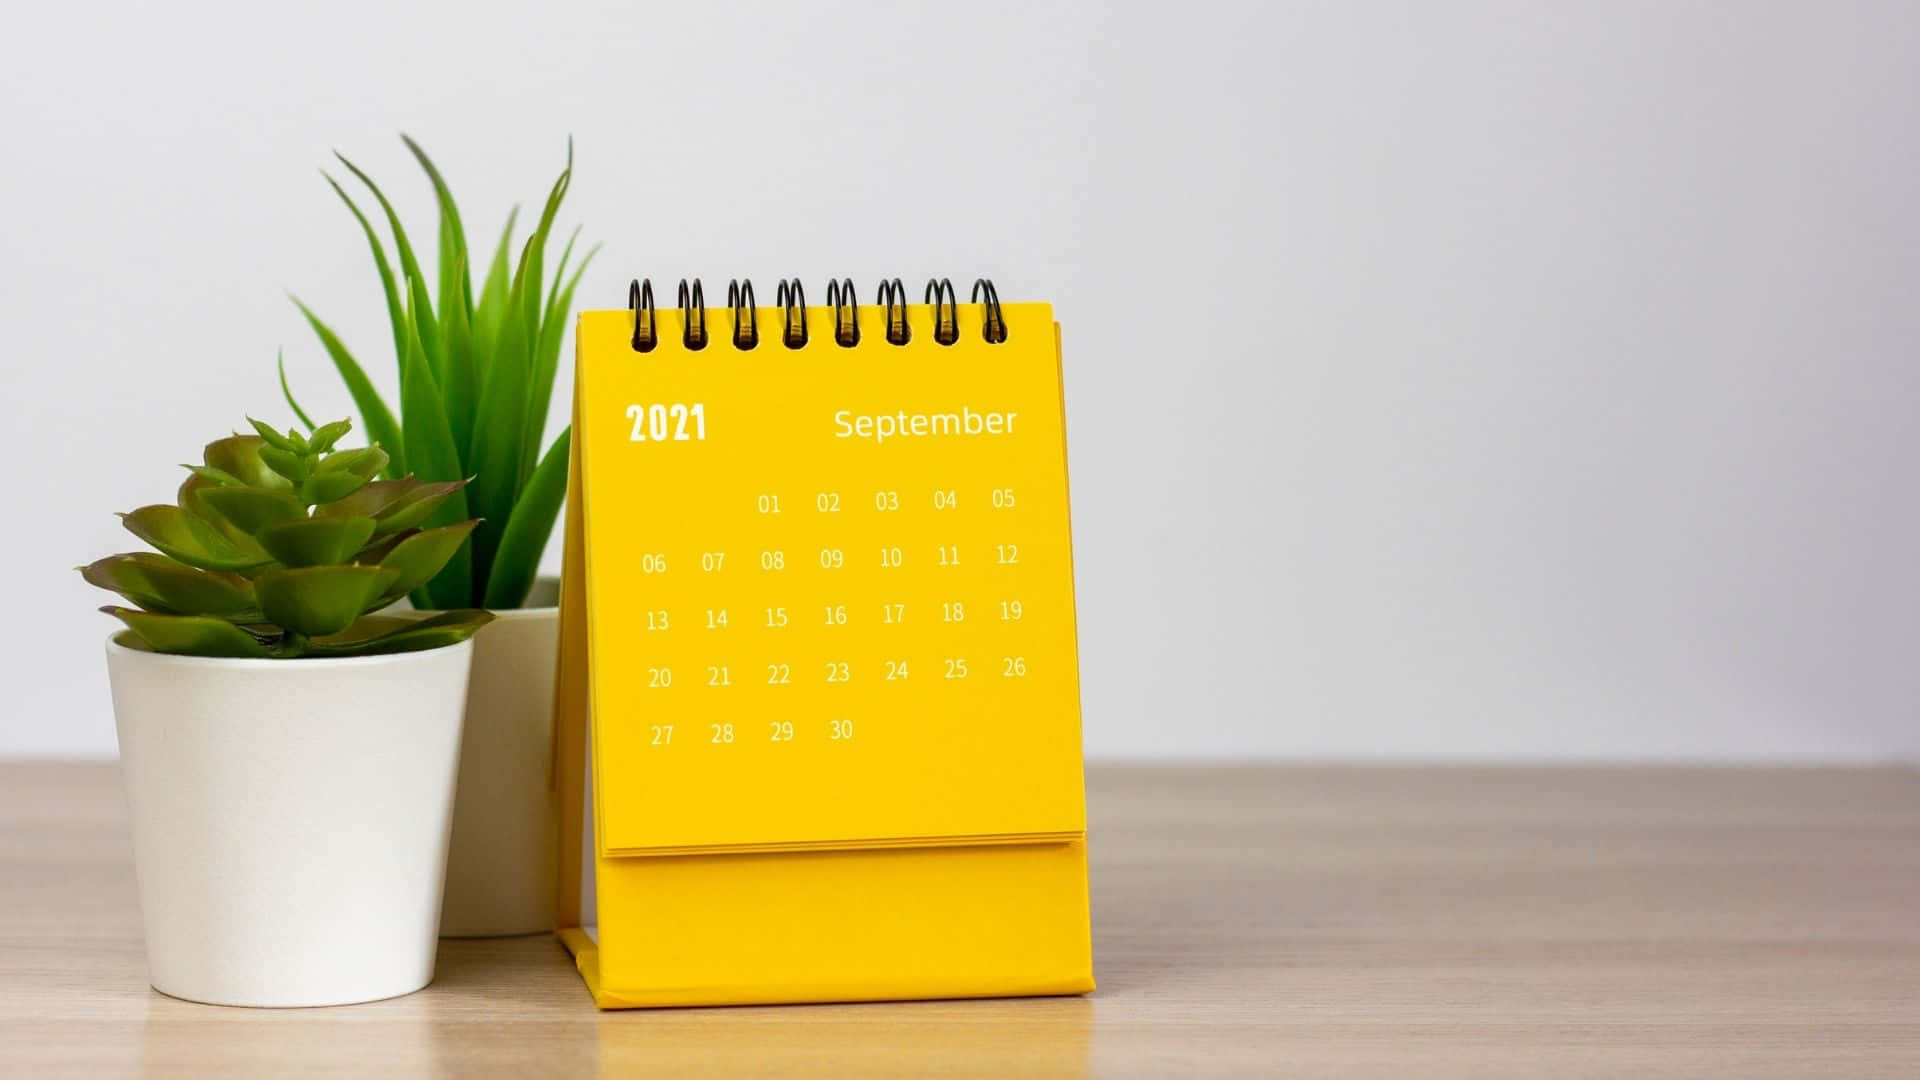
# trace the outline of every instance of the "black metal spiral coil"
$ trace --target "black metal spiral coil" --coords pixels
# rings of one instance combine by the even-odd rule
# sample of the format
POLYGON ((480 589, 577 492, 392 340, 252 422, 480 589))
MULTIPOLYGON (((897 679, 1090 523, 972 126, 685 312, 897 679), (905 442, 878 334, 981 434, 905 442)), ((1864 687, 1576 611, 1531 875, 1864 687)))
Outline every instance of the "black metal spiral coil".
MULTIPOLYGON (((829 279, 825 301, 833 311, 832 338, 839 347, 857 347, 861 339, 859 304, 852 279, 829 279)), ((778 286, 776 304, 781 312, 780 342, 789 349, 804 348, 811 339, 804 288, 799 279, 783 279, 778 286)), ((958 296, 949 278, 929 279, 923 302, 933 310, 933 340, 944 347, 956 344, 961 338, 958 296)), ((753 350, 760 342, 754 289, 750 279, 735 279, 729 282, 727 305, 732 314, 732 344, 739 350, 753 350)), ((659 343, 656 309, 651 279, 632 279, 627 304, 634 317, 631 348, 640 353, 652 352, 659 343)), ((681 279, 678 290, 683 346, 692 352, 704 349, 710 341, 702 281, 681 279)), ((881 281, 874 301, 884 312, 885 339, 892 345, 908 345, 913 333, 907 317, 908 295, 899 277, 881 281)), ((975 280, 968 303, 983 306, 982 340, 990 344, 1004 344, 1009 334, 998 293, 990 279, 975 280)))
POLYGON ((678 291, 678 301, 683 317, 683 344, 686 349, 693 351, 704 349, 708 341, 703 287, 700 280, 695 278, 690 287, 687 279, 681 279, 678 291))

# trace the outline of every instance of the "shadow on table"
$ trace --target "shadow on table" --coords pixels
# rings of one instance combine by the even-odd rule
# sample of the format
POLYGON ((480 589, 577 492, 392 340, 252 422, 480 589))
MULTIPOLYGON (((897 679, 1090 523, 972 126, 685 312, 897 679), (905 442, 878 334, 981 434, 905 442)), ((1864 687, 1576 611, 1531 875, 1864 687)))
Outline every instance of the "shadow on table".
POLYGON ((1086 998, 987 999, 916 1002, 598 1011, 563 948, 549 935, 524 938, 442 942, 435 985, 417 997, 430 1019, 434 1072, 453 1076, 481 1068, 555 1075, 628 1075, 650 1069, 796 1073, 830 1075, 911 1075, 963 1063, 967 1071, 991 1075, 1087 1076, 1093 1006, 1086 998))
POLYGON ((624 1075, 648 1068, 835 1075, 912 1075, 958 1067, 978 1075, 1082 1077, 1088 1075, 1092 1004, 1081 997, 633 1011, 604 1014, 597 1027, 596 1050, 600 1076, 624 1075))

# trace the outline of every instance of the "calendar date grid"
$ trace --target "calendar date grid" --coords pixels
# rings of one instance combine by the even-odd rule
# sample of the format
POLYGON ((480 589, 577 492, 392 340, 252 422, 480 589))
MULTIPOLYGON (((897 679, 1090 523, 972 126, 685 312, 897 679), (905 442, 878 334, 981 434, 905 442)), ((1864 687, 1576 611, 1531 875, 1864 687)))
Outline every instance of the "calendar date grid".
POLYGON ((757 524, 755 544, 729 546, 640 552, 641 596, 654 600, 637 616, 641 626, 638 683, 655 702, 677 701, 685 713, 650 718, 643 743, 652 747, 813 741, 852 743, 862 725, 860 715, 833 705, 834 690, 873 683, 882 697, 865 699, 869 708, 891 708, 886 702, 915 684, 962 691, 990 680, 1010 691, 1045 673, 1021 632, 1040 610, 1025 592, 1022 570, 1033 563, 1032 552, 1023 547, 1019 489, 1011 484, 976 490, 882 486, 868 490, 760 491, 738 497, 757 524), (810 685, 829 696, 795 699, 796 711, 770 714, 782 690, 810 685), (745 721, 721 702, 757 690, 760 715, 745 721), (865 630, 857 645, 836 649, 835 637, 865 630), (916 521, 895 537, 885 527, 889 519, 916 521), (859 520, 867 527, 819 528, 820 524, 859 520), (941 520, 970 523, 943 536, 941 520))

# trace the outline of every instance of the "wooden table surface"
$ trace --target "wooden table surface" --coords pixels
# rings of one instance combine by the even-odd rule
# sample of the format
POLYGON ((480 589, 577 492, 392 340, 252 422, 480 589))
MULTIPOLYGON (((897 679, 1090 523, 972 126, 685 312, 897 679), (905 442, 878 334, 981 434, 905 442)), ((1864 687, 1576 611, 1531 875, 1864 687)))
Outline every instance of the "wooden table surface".
POLYGON ((122 803, 112 765, 0 763, 0 1074, 45 1076, 326 1074, 579 1075, 702 1070, 792 1074, 1565 1076, 1920 1076, 1920 774, 1912 770, 1310 767, 1093 767, 1089 773, 1097 994, 1084 998, 596 1013, 562 949, 548 937, 443 943, 436 983, 409 998, 346 1008, 276 1011, 206 1007, 169 999, 147 989, 122 803))

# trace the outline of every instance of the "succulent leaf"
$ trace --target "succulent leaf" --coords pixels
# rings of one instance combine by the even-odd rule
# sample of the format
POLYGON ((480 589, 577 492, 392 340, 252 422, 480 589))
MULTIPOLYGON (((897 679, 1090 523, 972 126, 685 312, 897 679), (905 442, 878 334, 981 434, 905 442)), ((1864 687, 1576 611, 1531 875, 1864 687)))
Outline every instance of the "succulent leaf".
POLYGON ((343 472, 369 479, 378 475, 388 462, 388 456, 385 451, 375 445, 356 449, 340 451, 328 454, 315 469, 316 474, 343 472))
POLYGON ((332 450, 337 441, 352 429, 351 420, 343 419, 322 425, 314 429, 308 440, 309 450, 313 453, 325 453, 332 450))
POLYGON ((328 565, 299 568, 277 568, 264 571, 254 579, 255 592, 265 618, 293 633, 313 638, 341 632, 377 603, 400 571, 379 567, 348 565, 328 565))
POLYGON ((400 576, 389 588, 389 597, 394 599, 423 585, 434 577, 466 540, 477 522, 469 521, 413 533, 401 539, 380 557, 378 565, 400 571, 400 576))
POLYGON ((250 535, 205 502, 201 497, 201 493, 210 489, 228 486, 195 472, 184 480, 176 494, 176 503, 189 514, 207 523, 234 545, 249 550, 256 546, 250 535))
POLYGON ((378 533, 382 534, 418 527, 437 512, 448 500, 466 486, 467 480, 426 484, 404 497, 380 516, 378 533))
POLYGON ((290 486, 296 486, 304 480, 309 472, 308 464, 301 455, 268 445, 261 447, 258 452, 261 459, 273 471, 285 479, 290 486))
POLYGON ((198 501, 248 535, 254 535, 267 526, 279 522, 300 519, 306 517, 306 504, 296 497, 284 491, 248 486, 219 486, 202 488, 196 492, 198 501))
MULTIPOLYGON (((244 537, 236 539, 219 531, 212 525, 177 506, 158 504, 137 509, 123 516, 123 523, 128 530, 160 551, 188 565, 207 570, 245 571, 266 564, 272 559, 258 544, 244 537)), ((204 499, 205 489, 198 494, 204 499)))
POLYGON ((471 559, 466 544, 478 521, 453 522, 424 532, 417 528, 428 515, 443 514, 468 480, 425 483, 410 475, 390 482, 371 480, 391 463, 380 448, 333 449, 351 425, 341 421, 284 436, 255 421, 256 434, 217 440, 178 489, 178 505, 151 505, 122 515, 126 528, 159 550, 110 556, 78 569, 88 583, 116 592, 143 610, 118 606, 104 607, 129 628, 116 639, 131 647, 178 654, 275 658, 360 655, 430 648, 463 640, 492 616, 471 610, 429 620, 363 621, 365 613, 434 579, 452 559, 471 559))
POLYGON ((376 480, 325 506, 317 507, 315 513, 319 516, 371 516, 377 518, 388 512, 404 496, 423 486, 414 476, 408 476, 396 479, 376 480))
POLYGON ((118 593, 144 610, 165 613, 179 613, 179 610, 165 603, 137 567, 128 565, 128 561, 137 558, 141 554, 177 565, 165 556, 151 553, 130 553, 105 557, 78 569, 87 582, 101 588, 118 593))
POLYGON ((245 483, 239 478, 211 466, 187 464, 183 466, 197 477, 217 486, 239 486, 245 483))
POLYGON ((302 494, 307 501, 316 504, 324 504, 340 499, 364 486, 368 482, 365 478, 343 470, 324 473, 317 473, 302 484, 302 494))
POLYGON ((310 654, 318 656, 350 656, 407 652, 436 648, 464 641, 494 618, 492 613, 479 610, 462 609, 435 613, 424 618, 374 615, 363 616, 340 634, 315 639, 308 644, 310 654))
POLYGON ((251 435, 234 435, 209 443, 203 450, 203 460, 205 465, 219 470, 253 486, 286 489, 291 486, 289 482, 271 469, 260 459, 259 452, 266 444, 262 437, 251 435))
POLYGON ((87 582, 117 593, 146 610, 156 613, 217 616, 232 621, 258 621, 258 612, 250 581, 236 574, 194 569, 158 553, 141 552, 108 556, 80 569, 87 582))
POLYGON ((261 421, 249 417, 248 422, 269 446, 292 454, 303 455, 308 452, 307 441, 294 430, 283 434, 277 431, 271 426, 261 421))
POLYGON ((367 517, 302 517, 294 520, 275 522, 262 528, 254 535, 261 547, 283 566, 293 568, 327 566, 350 562, 373 535, 375 521, 367 517))
POLYGON ((204 616, 153 613, 113 606, 99 609, 120 619, 140 641, 154 652, 210 657, 269 658, 272 651, 254 635, 226 620, 204 616))
POLYGON ((377 522, 375 536, 385 536, 417 527, 452 494, 467 484, 467 479, 437 483, 423 483, 413 476, 396 480, 374 481, 340 499, 317 508, 315 516, 373 516, 377 522))

